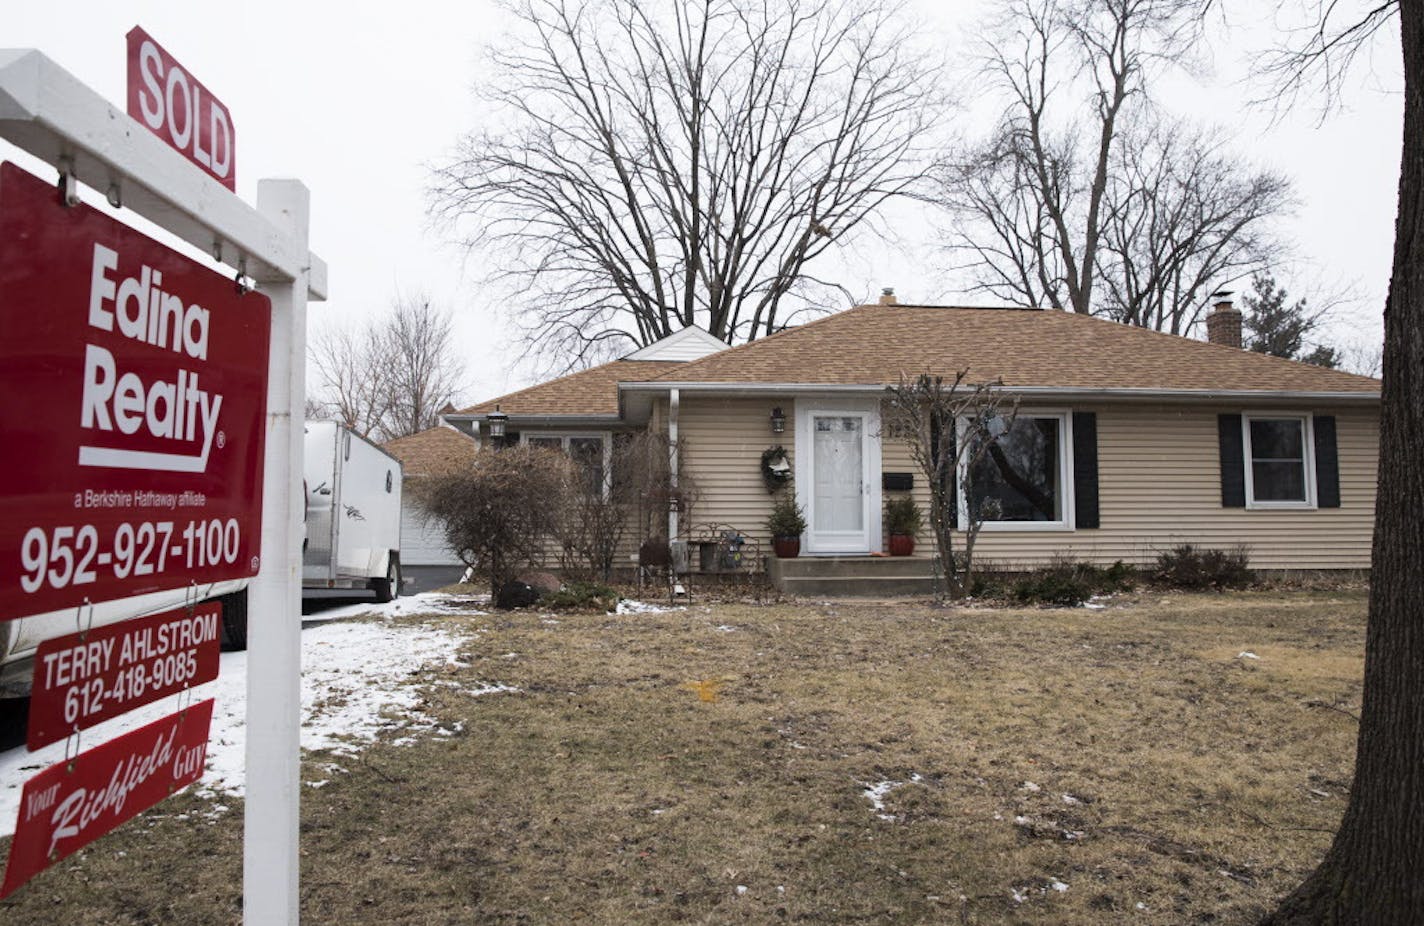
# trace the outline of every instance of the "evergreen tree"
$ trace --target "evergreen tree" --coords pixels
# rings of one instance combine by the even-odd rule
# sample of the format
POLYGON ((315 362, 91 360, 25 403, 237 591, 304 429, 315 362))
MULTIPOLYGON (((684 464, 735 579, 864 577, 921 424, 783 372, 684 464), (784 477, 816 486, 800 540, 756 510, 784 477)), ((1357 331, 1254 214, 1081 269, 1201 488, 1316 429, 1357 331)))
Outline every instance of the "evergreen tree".
POLYGON ((1304 362, 1334 369, 1341 359, 1337 349, 1318 344, 1307 351, 1305 340, 1321 325, 1322 313, 1312 314, 1304 298, 1289 303, 1286 289, 1278 285, 1273 275, 1265 272, 1252 276, 1252 292, 1243 297, 1243 325, 1246 348, 1252 351, 1304 362))

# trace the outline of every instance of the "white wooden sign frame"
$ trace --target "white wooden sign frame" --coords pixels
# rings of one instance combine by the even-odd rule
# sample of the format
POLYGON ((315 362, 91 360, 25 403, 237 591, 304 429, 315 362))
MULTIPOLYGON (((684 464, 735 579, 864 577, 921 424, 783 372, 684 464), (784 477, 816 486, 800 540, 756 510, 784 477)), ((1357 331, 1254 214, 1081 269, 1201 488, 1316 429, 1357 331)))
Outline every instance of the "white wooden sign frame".
POLYGON ((272 301, 260 572, 249 586, 249 647, 247 689, 246 794, 244 832, 244 922, 249 926, 299 923, 300 616, 302 433, 305 387, 306 308, 308 300, 322 301, 327 292, 327 268, 308 248, 309 192, 299 180, 261 179, 254 209, 39 51, 0 49, 0 137, 100 192, 236 270, 245 272, 272 301))

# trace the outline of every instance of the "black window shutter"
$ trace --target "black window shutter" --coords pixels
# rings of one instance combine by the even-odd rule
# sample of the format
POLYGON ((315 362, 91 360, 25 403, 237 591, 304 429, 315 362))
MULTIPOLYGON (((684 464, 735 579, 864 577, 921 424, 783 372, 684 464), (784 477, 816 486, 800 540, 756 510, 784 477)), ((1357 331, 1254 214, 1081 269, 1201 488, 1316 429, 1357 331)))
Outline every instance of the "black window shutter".
POLYGON ((1099 487, 1096 414, 1091 412, 1075 412, 1072 416, 1073 438, 1074 490, 1075 517, 1076 527, 1080 529, 1095 529, 1100 527, 1099 502, 1099 487))
POLYGON ((1317 506, 1323 508, 1340 508, 1339 474, 1335 416, 1316 415, 1313 419, 1315 462, 1317 486, 1317 506))
POLYGON ((1244 508, 1246 503, 1244 477, 1242 418, 1239 414, 1220 414, 1218 421, 1222 507, 1244 508))

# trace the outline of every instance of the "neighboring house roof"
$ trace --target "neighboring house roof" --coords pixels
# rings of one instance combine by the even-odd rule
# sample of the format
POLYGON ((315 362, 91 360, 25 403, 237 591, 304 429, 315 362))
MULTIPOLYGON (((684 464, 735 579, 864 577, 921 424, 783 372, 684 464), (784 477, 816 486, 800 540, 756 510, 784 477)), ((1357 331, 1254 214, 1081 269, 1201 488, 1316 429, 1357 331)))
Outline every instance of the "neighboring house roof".
POLYGON ((438 475, 469 467, 474 461, 478 448, 472 437, 448 426, 440 425, 410 435, 390 440, 382 445, 385 450, 401 461, 405 476, 438 475))
POLYGON ((967 369, 970 382, 987 382, 1000 377, 1006 386, 1070 390, 1116 390, 1229 392, 1244 391, 1378 395, 1381 383, 1376 379, 1073 313, 1053 310, 960 308, 879 304, 861 306, 669 369, 658 378, 658 383, 760 383, 826 385, 885 385, 925 372, 948 375, 967 369))
POLYGON ((676 361, 692 361, 726 349, 728 344, 695 324, 684 328, 621 359, 639 361, 667 360, 676 361))
POLYGON ((460 410, 457 415, 483 415, 493 411, 498 404, 501 411, 513 417, 559 415, 616 417, 619 413, 618 383, 623 382, 644 382, 689 364, 679 361, 617 360, 524 389, 460 410))

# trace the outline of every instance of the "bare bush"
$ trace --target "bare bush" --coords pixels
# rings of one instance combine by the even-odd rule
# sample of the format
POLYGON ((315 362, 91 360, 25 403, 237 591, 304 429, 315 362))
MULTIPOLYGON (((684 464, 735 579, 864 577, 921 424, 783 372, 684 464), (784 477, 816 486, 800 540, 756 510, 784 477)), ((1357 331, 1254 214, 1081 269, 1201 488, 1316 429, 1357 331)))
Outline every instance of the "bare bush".
POLYGON ((556 536, 574 500, 578 475, 567 456, 558 451, 517 445, 497 452, 479 453, 471 468, 423 478, 412 490, 417 504, 442 525, 447 544, 463 562, 487 581, 493 596, 523 569, 542 560, 549 540, 556 536))

